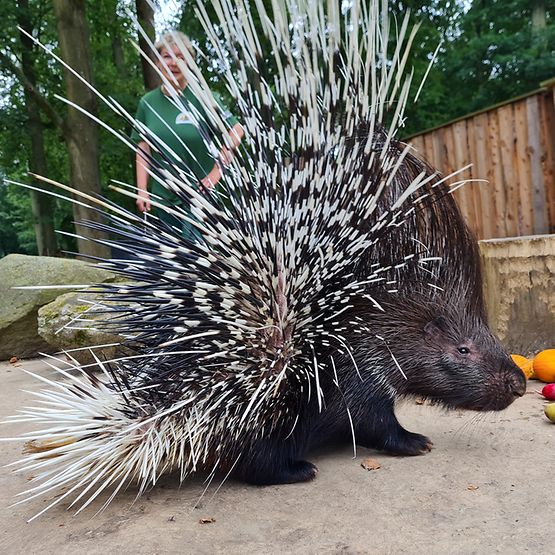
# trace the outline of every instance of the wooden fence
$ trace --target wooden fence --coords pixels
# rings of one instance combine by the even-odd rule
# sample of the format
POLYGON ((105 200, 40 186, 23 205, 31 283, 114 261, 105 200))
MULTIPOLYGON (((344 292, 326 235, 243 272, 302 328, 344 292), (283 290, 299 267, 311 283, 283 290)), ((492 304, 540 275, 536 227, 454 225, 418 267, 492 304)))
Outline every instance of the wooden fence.
POLYGON ((470 226, 480 239, 508 237, 555 233, 555 80, 544 84, 541 90, 465 117, 407 139, 425 159, 446 175, 471 163, 472 167, 449 180, 451 184, 463 179, 486 179, 489 183, 470 183, 460 188, 455 194, 460 207, 470 226))

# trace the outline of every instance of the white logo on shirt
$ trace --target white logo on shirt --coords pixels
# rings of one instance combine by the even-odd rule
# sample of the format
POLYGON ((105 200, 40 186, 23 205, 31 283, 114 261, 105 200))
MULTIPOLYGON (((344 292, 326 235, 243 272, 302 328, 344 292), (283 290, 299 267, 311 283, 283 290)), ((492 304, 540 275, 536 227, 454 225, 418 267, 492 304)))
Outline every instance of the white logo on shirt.
POLYGON ((192 113, 188 112, 182 112, 177 115, 175 122, 176 125, 187 124, 198 126, 197 123, 196 119, 192 113))

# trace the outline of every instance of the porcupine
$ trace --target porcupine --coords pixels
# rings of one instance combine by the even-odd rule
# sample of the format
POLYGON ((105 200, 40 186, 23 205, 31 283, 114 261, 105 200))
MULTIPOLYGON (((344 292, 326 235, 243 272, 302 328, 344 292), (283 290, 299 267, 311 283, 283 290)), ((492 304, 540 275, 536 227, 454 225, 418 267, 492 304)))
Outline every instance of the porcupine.
MULTIPOLYGON (((342 13, 338 0, 321 5, 311 2, 274 3, 270 14, 261 2, 218 0, 213 2, 220 21, 216 32, 200 2, 198 12, 216 52, 230 51, 221 55, 226 80, 249 138, 248 152, 236 158, 226 175, 224 201, 214 194, 210 200, 193 188, 188 170, 151 160, 157 178, 188 202, 203 241, 193 243, 154 217, 145 222, 110 202, 84 196, 83 202, 96 203, 106 212, 107 224, 84 223, 108 231, 117 238, 107 243, 132 249, 135 259, 105 261, 102 266, 135 280, 138 284, 98 286, 109 296, 105 306, 120 315, 110 323, 134 341, 136 356, 97 363, 106 371, 103 380, 77 365, 77 376, 58 369, 66 379, 45 393, 49 405, 23 412, 19 420, 47 423, 47 429, 30 434, 45 452, 32 453, 20 463, 23 470, 36 473, 29 498, 66 486, 67 490, 41 512, 74 494, 82 509, 109 486, 115 487, 107 503, 131 480, 139 481, 140 491, 155 483, 160 474, 177 466, 182 478, 201 468, 220 469, 255 484, 288 483, 314 478, 316 467, 301 459, 312 446, 339 438, 401 454, 420 454, 431 448, 429 439, 402 429, 393 412, 396 398, 417 393, 448 406, 490 411, 504 408, 525 390, 524 378, 486 327, 476 246, 442 178, 395 137, 409 93, 410 79, 400 80, 406 56, 400 47, 388 58, 389 31, 385 2, 357 3, 342 13), (276 73, 267 76, 268 65, 250 13, 254 7, 272 53, 276 73)), ((207 100, 206 126, 222 128, 222 119, 208 95, 191 57, 184 50, 191 83, 207 100)), ((136 124, 150 148, 164 152, 164 145, 136 124)), ((405 18, 397 37, 398 46, 407 38, 405 18)), ((101 98, 120 114, 129 117, 112 99, 101 98)), ((192 218, 176 208, 178 218, 192 218)))

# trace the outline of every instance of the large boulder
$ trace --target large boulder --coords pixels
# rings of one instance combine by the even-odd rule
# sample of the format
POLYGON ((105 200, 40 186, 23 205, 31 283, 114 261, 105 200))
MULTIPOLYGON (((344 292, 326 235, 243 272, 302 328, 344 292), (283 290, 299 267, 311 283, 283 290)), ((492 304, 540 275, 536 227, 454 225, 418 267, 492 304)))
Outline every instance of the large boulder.
POLYGON ((82 364, 94 364, 94 357, 89 347, 103 346, 94 350, 95 354, 104 360, 112 358, 121 354, 121 349, 118 344, 124 339, 101 324, 114 319, 114 314, 109 312, 109 307, 98 303, 103 299, 93 294, 85 294, 78 292, 71 292, 59 296, 52 302, 40 308, 38 312, 38 333, 48 344, 57 350, 72 351, 70 355, 82 364))
POLYGON ((38 352, 53 352, 55 348, 47 343, 38 333, 37 322, 38 311, 40 307, 51 302, 60 295, 68 292, 68 287, 36 289, 14 289, 14 287, 29 286, 75 285, 80 286, 111 281, 115 281, 115 275, 107 271, 91 266, 85 262, 71 259, 10 254, 0 260, 0 361, 15 356, 22 358, 36 356, 38 352))

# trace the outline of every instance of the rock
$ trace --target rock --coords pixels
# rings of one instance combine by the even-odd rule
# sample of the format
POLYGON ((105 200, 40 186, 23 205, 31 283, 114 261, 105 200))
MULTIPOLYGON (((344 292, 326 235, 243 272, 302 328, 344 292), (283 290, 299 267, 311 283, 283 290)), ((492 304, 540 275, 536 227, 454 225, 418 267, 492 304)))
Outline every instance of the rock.
POLYGON ((21 358, 36 356, 38 352, 52 352, 56 348, 51 346, 38 334, 37 323, 37 314, 40 307, 51 302, 62 293, 68 293, 68 288, 30 290, 12 289, 19 286, 58 285, 85 285, 116 280, 116 276, 110 272, 91 266, 85 262, 71 259, 10 254, 0 260, 0 360, 8 359, 14 356, 21 358))
MULTIPOLYGON (((93 304, 100 298, 94 295, 77 292, 71 292, 59 296, 52 302, 40 308, 38 312, 38 333, 47 343, 58 351, 100 345, 109 345, 120 342, 123 338, 98 325, 114 316, 105 312, 106 309, 93 304)), ((81 364, 89 364, 94 363, 94 358, 89 349, 69 353, 81 364)), ((107 359, 113 358, 116 354, 117 345, 95 350, 95 354, 100 358, 107 359)))
POLYGON ((555 347, 555 234, 484 240, 479 242, 484 269, 484 290, 489 322, 492 329, 511 352, 531 356, 544 349, 555 347))

